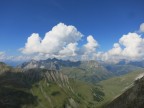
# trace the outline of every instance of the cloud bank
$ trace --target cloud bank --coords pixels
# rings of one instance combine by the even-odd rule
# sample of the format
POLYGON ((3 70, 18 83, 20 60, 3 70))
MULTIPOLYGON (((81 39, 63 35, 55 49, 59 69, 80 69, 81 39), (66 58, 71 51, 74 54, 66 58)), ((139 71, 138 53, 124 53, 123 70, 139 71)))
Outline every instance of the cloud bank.
POLYGON ((18 56, 9 56, 4 52, 0 52, 0 61, 4 62, 7 61, 11 61, 15 62, 16 61, 20 62, 27 61, 33 58, 33 56, 20 55, 18 56))
POLYGON ((116 61, 114 62, 121 60, 121 59, 125 59, 131 61, 140 60, 144 59, 144 38, 140 37, 142 36, 136 33, 129 33, 127 34, 122 36, 119 40, 119 42, 115 43, 113 46, 113 48, 106 52, 100 54, 99 56, 102 60, 107 61, 116 61))
POLYGON ((83 34, 77 30, 77 28, 71 25, 68 25, 68 26, 63 23, 60 23, 58 24, 52 28, 52 30, 46 33, 43 39, 40 37, 38 33, 34 33, 29 37, 28 38, 24 48, 21 48, 21 52, 24 54, 35 54, 39 56, 41 56, 41 55, 45 58, 50 58, 54 57, 58 58, 62 58, 64 59, 70 57, 77 58, 84 55, 89 54, 95 53, 96 49, 98 45, 97 41, 94 39, 92 35, 89 35, 87 38, 87 43, 83 45, 81 46, 83 47, 78 47, 78 45, 83 36, 83 34))
POLYGON ((63 23, 60 23, 55 26, 49 31, 47 32, 43 38, 37 33, 33 33, 28 37, 27 42, 26 42, 24 47, 20 49, 22 55, 18 56, 7 56, 4 52, 0 52, 0 61, 9 60, 17 60, 15 61, 26 60, 35 59, 37 60, 50 58, 54 58, 76 60, 90 60, 88 59, 100 60, 108 62, 117 62, 124 59, 130 61, 134 61, 143 60, 144 58, 144 38, 142 37, 144 32, 144 23, 141 24, 139 28, 139 32, 130 32, 121 36, 121 37, 118 41, 114 43, 112 48, 105 52, 100 51, 96 51, 99 46, 99 45, 97 41, 92 35, 88 35, 86 38, 86 43, 82 44, 80 44, 84 37, 84 35, 79 31, 78 31, 76 27, 71 25, 67 25, 63 23))

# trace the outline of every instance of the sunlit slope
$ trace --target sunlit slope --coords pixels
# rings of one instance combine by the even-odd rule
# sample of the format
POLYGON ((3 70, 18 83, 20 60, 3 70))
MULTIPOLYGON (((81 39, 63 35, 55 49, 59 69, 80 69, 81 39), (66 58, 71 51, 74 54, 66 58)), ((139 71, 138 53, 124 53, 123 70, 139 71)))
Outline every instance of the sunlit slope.
POLYGON ((98 102, 98 106, 100 106, 110 102, 115 98, 121 94, 126 90, 132 86, 134 81, 135 81, 135 80, 140 74, 144 73, 144 69, 139 70, 135 71, 134 71, 124 75, 117 77, 109 78, 111 79, 101 81, 99 84, 103 86, 103 89, 105 94, 104 101, 103 101, 99 103, 98 102))
POLYGON ((75 81, 71 80, 70 82, 71 88, 72 86, 71 90, 66 87, 60 87, 56 84, 52 83, 53 84, 48 85, 43 81, 39 82, 39 84, 33 85, 33 88, 31 90, 33 94, 34 95, 38 96, 38 106, 35 107, 38 108, 95 108, 96 104, 104 97, 102 96, 98 97, 98 99, 95 99, 94 93, 98 92, 93 90, 95 89, 93 88, 98 88, 79 81, 75 81))
POLYGON ((68 68, 70 67, 64 67, 62 68, 62 72, 68 76, 75 79, 81 80, 86 82, 95 83, 99 82, 99 81, 107 79, 113 76, 113 73, 109 71, 102 65, 98 62, 96 61, 92 61, 93 60, 89 61, 82 61, 79 67, 74 67, 68 68))

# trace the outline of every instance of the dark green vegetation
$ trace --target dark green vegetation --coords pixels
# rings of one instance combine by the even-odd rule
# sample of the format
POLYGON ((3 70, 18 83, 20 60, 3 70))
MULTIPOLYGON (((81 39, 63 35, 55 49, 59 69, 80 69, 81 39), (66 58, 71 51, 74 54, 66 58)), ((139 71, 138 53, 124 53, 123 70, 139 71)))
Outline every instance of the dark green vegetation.
MULTIPOLYGON (((13 69, 13 68, 8 66, 3 63, 1 64, 0 65, 0 72, 2 72, 0 76, 0 108, 22 108, 23 105, 23 108, 27 108, 27 106, 32 106, 30 107, 37 105, 37 96, 32 95, 32 92, 31 94, 30 90, 32 87, 32 85, 42 79, 40 78, 42 77, 36 78, 31 78, 31 74, 33 74, 33 70, 32 72, 31 70, 24 73, 18 71, 21 71, 18 69, 13 69)), ((38 73, 37 71, 36 73, 38 73)))

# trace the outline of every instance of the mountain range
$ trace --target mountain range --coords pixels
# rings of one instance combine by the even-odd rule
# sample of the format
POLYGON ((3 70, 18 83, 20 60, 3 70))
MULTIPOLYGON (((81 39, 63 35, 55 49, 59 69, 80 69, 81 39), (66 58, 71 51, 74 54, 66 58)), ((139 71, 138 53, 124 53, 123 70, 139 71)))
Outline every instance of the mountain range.
POLYGON ((143 104, 142 101, 143 95, 139 98, 139 94, 142 94, 143 90, 142 80, 136 80, 142 77, 144 72, 142 61, 136 62, 126 62, 123 60, 116 64, 108 63, 101 62, 92 60, 88 61, 77 61, 61 60, 54 58, 53 59, 41 60, 40 61, 32 60, 28 62, 23 63, 14 68, 5 64, 1 62, 0 65, 0 107, 5 108, 104 108, 117 108, 117 103, 120 107, 118 108, 128 108, 128 107, 132 108, 131 102, 135 102, 140 101, 140 103, 137 103, 137 108, 142 108, 143 104), (131 94, 130 98, 124 98, 125 96, 127 97, 131 94), (126 101, 128 104, 124 105, 126 101), (139 87, 142 90, 138 90, 139 87))
POLYGON ((3 63, 1 63, 0 66, 0 73, 1 71, 4 73, 1 73, 0 78, 0 107, 3 108, 94 108, 97 102, 102 101, 104 94, 102 91, 101 87, 91 84, 87 84, 89 83, 79 81, 68 77, 59 71, 54 69, 49 70, 47 69, 37 69, 39 68, 32 69, 22 70, 10 67, 3 63), (3 67, 8 69, 3 71, 3 67), (19 70, 20 71, 15 71, 15 70, 19 70))
POLYGON ((130 72, 144 68, 141 64, 144 61, 134 62, 127 62, 126 60, 122 60, 118 63, 116 64, 110 63, 106 63, 92 60, 88 61, 77 61, 61 60, 54 58, 53 59, 41 60, 40 61, 32 60, 28 62, 26 62, 18 66, 19 68, 26 69, 40 68, 45 69, 49 69, 54 68, 58 70, 62 71, 62 73, 66 74, 68 77, 73 78, 80 80, 84 80, 83 81, 95 83, 99 81, 107 79, 111 77, 116 76, 123 75, 130 72))

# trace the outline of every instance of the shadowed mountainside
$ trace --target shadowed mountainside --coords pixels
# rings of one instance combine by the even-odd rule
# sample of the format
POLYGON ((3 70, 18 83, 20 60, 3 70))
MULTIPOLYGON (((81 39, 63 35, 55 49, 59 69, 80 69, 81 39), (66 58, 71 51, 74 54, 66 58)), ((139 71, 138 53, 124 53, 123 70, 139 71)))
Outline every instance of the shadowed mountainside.
POLYGON ((31 80, 31 76, 28 75, 31 73, 27 72, 26 73, 18 72, 13 72, 7 71, 0 75, 0 107, 3 108, 27 108, 27 106, 31 106, 31 108, 36 108, 33 106, 37 105, 37 96, 35 96, 31 93, 30 89, 32 88, 32 84, 33 84, 40 80, 40 78, 35 79, 35 81, 33 80, 31 80))
POLYGON ((143 77, 140 79, 136 80, 134 86, 133 86, 127 90, 121 95, 118 97, 105 107, 106 108, 143 108, 144 106, 144 77, 143 77))

